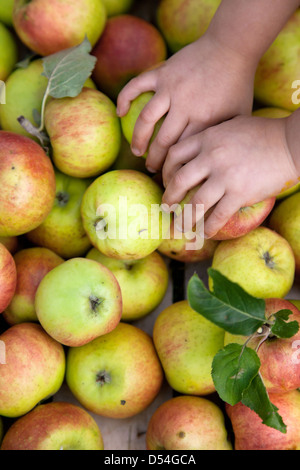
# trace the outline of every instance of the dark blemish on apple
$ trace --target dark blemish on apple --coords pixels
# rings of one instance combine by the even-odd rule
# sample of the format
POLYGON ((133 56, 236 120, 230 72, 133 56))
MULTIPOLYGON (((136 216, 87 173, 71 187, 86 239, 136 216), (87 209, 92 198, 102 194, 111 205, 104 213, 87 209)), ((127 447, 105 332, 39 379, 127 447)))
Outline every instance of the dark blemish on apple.
POLYGON ((182 431, 178 433, 178 437, 181 439, 185 438, 186 435, 184 431, 183 433, 182 431))
POLYGON ((175 256, 177 255, 177 252, 173 251, 171 251, 171 254, 175 256))
POLYGON ((11 170, 15 170, 15 166, 13 166, 12 165, 11 170))
POLYGON ((125 400, 121 400, 120 404, 121 402, 121 405, 125 405, 126 403, 126 401, 125 400))

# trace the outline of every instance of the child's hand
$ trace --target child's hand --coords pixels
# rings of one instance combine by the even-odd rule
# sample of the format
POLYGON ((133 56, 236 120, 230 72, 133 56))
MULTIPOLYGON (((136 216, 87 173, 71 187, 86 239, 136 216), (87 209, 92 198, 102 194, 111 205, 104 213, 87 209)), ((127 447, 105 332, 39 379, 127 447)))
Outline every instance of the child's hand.
POLYGON ((179 140, 197 133, 211 126, 240 114, 251 113, 253 98, 253 85, 256 63, 252 63, 247 55, 243 55, 223 45, 210 35, 206 34, 197 41, 189 45, 174 55, 156 69, 144 73, 130 81, 121 92, 118 98, 118 112, 120 116, 126 115, 129 109, 131 101, 144 92, 152 90, 155 94, 139 116, 135 128, 132 143, 132 151, 137 155, 143 155, 147 150, 155 125, 161 117, 166 116, 163 124, 156 138, 150 147, 146 164, 149 170, 154 172, 161 169, 169 148, 179 140))
POLYGON ((193 219, 191 225, 183 229, 190 230, 197 220, 195 208, 197 204, 203 204, 205 212, 216 205, 212 213, 207 219, 204 226, 205 237, 209 238, 215 235, 226 223, 233 214, 243 207, 252 205, 277 194, 298 182, 299 168, 291 155, 287 141, 287 123, 290 118, 282 119, 268 119, 256 117, 238 116, 233 119, 199 133, 176 144, 169 151, 163 169, 163 179, 166 190, 162 201, 170 206, 181 202, 189 190, 203 183, 190 202, 193 206, 193 219))

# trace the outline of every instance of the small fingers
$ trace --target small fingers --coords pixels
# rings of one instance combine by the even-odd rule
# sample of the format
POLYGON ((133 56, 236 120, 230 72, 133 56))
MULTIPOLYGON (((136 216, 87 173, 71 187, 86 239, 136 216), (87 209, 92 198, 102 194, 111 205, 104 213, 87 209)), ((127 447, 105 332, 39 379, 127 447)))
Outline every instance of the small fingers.
POLYGON ((157 79, 157 75, 154 69, 153 71, 146 72, 134 78, 128 83, 124 87, 119 94, 117 100, 117 113, 119 117, 125 116, 128 112, 130 108, 131 102, 141 94, 145 92, 152 91, 156 91, 157 79))
POLYGON ((205 224, 204 230, 206 238, 210 238, 217 234, 224 226, 235 213, 239 210, 242 205, 239 200, 235 195, 230 194, 226 195, 222 198, 206 221, 205 224))

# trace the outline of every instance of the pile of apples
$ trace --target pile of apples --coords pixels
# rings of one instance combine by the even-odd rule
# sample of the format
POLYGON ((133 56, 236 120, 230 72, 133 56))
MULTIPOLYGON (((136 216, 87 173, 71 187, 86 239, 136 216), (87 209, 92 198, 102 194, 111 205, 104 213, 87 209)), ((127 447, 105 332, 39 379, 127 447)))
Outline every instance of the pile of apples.
MULTIPOLYGON (((120 206, 120 198, 126 198, 128 205, 140 204, 149 209, 161 205, 163 189, 158 179, 147 172, 144 158, 135 158, 129 149, 136 118, 152 94, 145 94, 134 101, 128 115, 119 120, 116 111, 116 99, 121 89, 131 78, 156 65, 204 33, 221 0, 163 0, 155 3, 130 0, 1 0, 0 5, 0 96, 5 82, 5 98, 0 105, 0 312, 0 441, 2 450, 48 450, 71 449, 100 450, 104 448, 101 431, 89 412, 112 419, 133 417, 145 411, 158 395, 165 380, 178 395, 159 406, 148 423, 145 444, 148 450, 264 450, 300 449, 300 358, 297 352, 300 342, 300 333, 289 340, 268 339, 260 349, 261 373, 273 404, 277 407, 287 426, 286 435, 267 427, 253 411, 241 404, 220 406, 209 399, 215 390, 211 375, 211 364, 216 353, 228 343, 243 341, 238 337, 232 337, 191 309, 186 299, 165 308, 156 319, 152 336, 133 324, 161 306, 169 284, 169 259, 188 264, 211 260, 212 266, 254 296, 266 299, 266 314, 283 309, 292 310, 292 320, 300 321, 300 312, 292 290, 300 276, 300 198, 299 185, 254 206, 241 208, 218 234, 198 249, 188 250, 189 240, 177 233, 172 221, 160 211, 138 224, 134 238, 121 237, 116 226, 116 238, 101 236, 115 223, 111 215, 99 213, 98 206, 108 204, 118 216, 125 216, 128 224, 136 219, 120 206), (87 37, 93 47, 92 54, 98 59, 93 72, 78 97, 50 99, 45 106, 45 126, 50 148, 50 157, 35 138, 22 127, 18 118, 22 115, 34 125, 36 112, 40 113, 47 84, 42 58, 78 45, 87 37), (52 400, 64 383, 81 406, 52 400), (170 237, 144 237, 156 220, 161 227, 170 228, 170 237), (228 437, 228 418, 233 431, 232 443, 228 437), (31 58, 16 67, 18 61, 32 54, 31 58)), ((298 9, 258 65, 254 94, 259 108, 254 114, 275 118, 288 115, 297 107, 291 100, 291 80, 300 75, 299 52, 300 11, 298 9), (285 61, 287 36, 296 62, 285 61), (274 61, 282 63, 280 70, 273 67, 274 61)))

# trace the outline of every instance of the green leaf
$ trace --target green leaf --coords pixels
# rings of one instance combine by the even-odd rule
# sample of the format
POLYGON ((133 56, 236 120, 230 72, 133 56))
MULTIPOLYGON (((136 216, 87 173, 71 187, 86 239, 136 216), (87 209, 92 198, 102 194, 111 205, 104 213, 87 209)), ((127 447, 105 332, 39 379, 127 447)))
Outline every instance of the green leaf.
POLYGON ((287 428, 283 421, 282 417, 278 413, 278 408, 272 404, 269 398, 268 394, 261 377, 259 373, 253 380, 250 385, 248 389, 243 393, 242 403, 249 408, 259 415, 262 420, 263 424, 275 429, 285 434, 287 432, 287 428))
POLYGON ((85 82, 90 76, 95 66, 97 59, 89 54, 92 48, 90 43, 86 37, 85 40, 79 45, 59 52, 44 58, 43 61, 44 72, 42 75, 46 76, 48 79, 47 95, 55 98, 74 97, 80 93, 83 87, 85 82))
POLYGON ((208 274, 212 277, 214 284, 214 289, 213 293, 210 292, 196 274, 190 280, 188 284, 188 301, 193 309, 218 326, 235 335, 240 335, 249 336, 256 332, 266 321, 265 314, 265 301, 251 296, 247 293, 237 284, 232 282, 217 271, 210 269, 208 274))
POLYGON ((294 336, 298 333, 299 329, 299 324, 297 321, 287 322, 287 321, 292 313, 292 311, 284 309, 280 311, 273 315, 272 315, 275 319, 275 321, 271 328, 272 333, 279 338, 290 338, 294 336))
POLYGON ((212 377, 217 391, 221 399, 233 406, 234 405, 241 401, 244 392, 250 385, 255 376, 258 374, 260 366, 260 359, 255 351, 247 347, 233 343, 226 346, 226 347, 217 353, 213 360, 212 367, 212 377))

